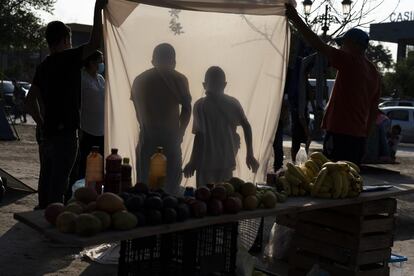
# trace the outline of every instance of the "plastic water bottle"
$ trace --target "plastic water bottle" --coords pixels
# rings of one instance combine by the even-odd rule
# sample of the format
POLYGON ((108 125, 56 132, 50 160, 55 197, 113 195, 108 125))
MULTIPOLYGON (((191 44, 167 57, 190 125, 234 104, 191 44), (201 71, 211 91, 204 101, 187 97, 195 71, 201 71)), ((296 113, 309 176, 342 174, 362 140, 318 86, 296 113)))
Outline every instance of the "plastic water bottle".
POLYGON ((296 165, 300 165, 306 162, 308 158, 306 151, 305 144, 301 144, 298 153, 296 155, 296 165))
POLYGON ((166 179, 167 167, 167 159, 165 155, 163 153, 163 149, 162 147, 158 147, 156 153, 152 156, 150 161, 149 176, 149 185, 150 189, 154 190, 161 189, 164 187, 166 179))

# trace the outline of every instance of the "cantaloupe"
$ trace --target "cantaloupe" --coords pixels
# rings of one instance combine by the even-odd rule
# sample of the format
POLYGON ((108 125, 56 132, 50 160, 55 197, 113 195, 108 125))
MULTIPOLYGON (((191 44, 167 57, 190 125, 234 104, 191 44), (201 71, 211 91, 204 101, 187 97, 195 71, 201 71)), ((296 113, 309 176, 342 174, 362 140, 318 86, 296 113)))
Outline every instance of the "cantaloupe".
POLYGON ((126 209, 122 198, 115 194, 111 193, 107 192, 109 193, 104 193, 97 198, 96 203, 96 210, 107 212, 107 213, 112 214, 126 209))

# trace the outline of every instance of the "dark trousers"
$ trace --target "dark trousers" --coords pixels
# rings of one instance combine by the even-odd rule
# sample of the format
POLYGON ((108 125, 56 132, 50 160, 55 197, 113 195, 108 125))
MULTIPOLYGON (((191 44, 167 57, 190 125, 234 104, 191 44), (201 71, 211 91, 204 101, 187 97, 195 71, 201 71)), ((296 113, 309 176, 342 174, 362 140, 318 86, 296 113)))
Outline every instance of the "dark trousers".
POLYGON ((365 152, 366 138, 364 137, 358 137, 347 135, 327 132, 324 140, 323 151, 324 155, 333 161, 337 161, 344 160, 353 162, 358 165, 360 164, 365 152))
MULTIPOLYGON (((292 159, 296 158, 296 155, 298 152, 302 143, 306 144, 308 140, 304 127, 301 121, 300 120, 298 112, 292 110, 291 115, 291 121, 292 127, 291 125, 292 138, 291 151, 292 159)), ((309 120, 307 117, 306 121, 307 125, 309 124, 309 120)))
POLYGON ((76 158, 78 147, 77 131, 70 132, 62 133, 52 136, 38 138, 39 146, 40 168, 39 185, 38 189, 39 205, 40 208, 46 208, 48 204, 56 202, 64 202, 64 195, 67 189, 71 172, 76 158))
POLYGON ((283 130, 284 126, 282 121, 279 121, 273 145, 274 153, 274 170, 275 172, 282 168, 283 166, 283 158, 284 154, 283 149, 283 130))

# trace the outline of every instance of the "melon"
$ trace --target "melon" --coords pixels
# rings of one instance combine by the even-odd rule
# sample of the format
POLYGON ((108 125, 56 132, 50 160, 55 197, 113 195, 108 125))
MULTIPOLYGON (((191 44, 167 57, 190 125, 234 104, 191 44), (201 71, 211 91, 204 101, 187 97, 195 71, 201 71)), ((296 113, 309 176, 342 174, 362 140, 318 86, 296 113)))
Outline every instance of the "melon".
POLYGON ((117 195, 116 194, 107 192, 108 193, 104 193, 97 198, 96 203, 96 210, 102 211, 106 212, 110 214, 113 214, 117 212, 122 211, 126 209, 124 204, 122 198, 117 195))
POLYGON ((63 233, 74 233, 76 229, 76 220, 77 216, 75 213, 64 211, 57 217, 56 222, 56 226, 59 231, 63 233))
POLYGON ((55 225, 56 220, 59 214, 63 212, 65 210, 65 206, 61 203, 52 203, 48 205, 44 212, 44 215, 47 221, 53 225, 55 225))
POLYGON ((89 204, 90 202, 95 201, 98 195, 95 189, 90 188, 86 187, 81 187, 76 190, 74 194, 74 198, 78 201, 79 201, 85 204, 89 204))

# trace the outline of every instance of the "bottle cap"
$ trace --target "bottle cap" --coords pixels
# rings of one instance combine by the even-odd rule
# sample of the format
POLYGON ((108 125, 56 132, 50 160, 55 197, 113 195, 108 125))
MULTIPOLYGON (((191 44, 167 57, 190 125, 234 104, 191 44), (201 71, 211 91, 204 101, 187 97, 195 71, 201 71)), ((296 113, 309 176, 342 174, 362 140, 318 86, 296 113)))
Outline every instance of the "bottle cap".
POLYGON ((92 146, 92 147, 91 151, 94 152, 99 152, 100 147, 98 146, 92 146))
POLYGON ((157 152, 159 153, 163 152, 164 148, 163 150, 163 147, 159 146, 157 148, 157 152))
POLYGON ((111 151, 112 154, 117 154, 118 153, 118 149, 116 148, 112 148, 111 151))
POLYGON ((123 159, 123 163, 125 164, 129 164, 130 160, 130 159, 126 157, 124 158, 123 159))

